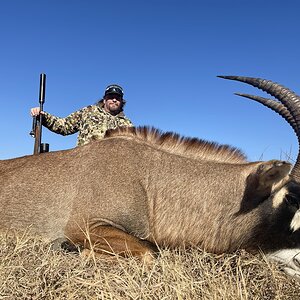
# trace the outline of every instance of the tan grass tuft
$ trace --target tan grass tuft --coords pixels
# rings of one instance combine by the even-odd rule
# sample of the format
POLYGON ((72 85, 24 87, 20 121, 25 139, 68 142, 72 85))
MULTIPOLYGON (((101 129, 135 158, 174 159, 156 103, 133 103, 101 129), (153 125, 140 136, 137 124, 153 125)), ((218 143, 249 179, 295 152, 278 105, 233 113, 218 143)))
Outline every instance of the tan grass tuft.
POLYGON ((49 245, 44 242, 25 233, 24 235, 4 234, 0 235, 0 299, 94 299, 157 299, 161 300, 168 299, 288 299, 300 299, 300 284, 285 276, 276 265, 267 263, 261 255, 254 256, 244 251, 218 256, 204 252, 199 249, 183 250, 162 250, 160 255, 151 266, 144 266, 142 262, 133 258, 118 258, 114 261, 102 259, 83 259, 77 254, 52 251, 49 245))

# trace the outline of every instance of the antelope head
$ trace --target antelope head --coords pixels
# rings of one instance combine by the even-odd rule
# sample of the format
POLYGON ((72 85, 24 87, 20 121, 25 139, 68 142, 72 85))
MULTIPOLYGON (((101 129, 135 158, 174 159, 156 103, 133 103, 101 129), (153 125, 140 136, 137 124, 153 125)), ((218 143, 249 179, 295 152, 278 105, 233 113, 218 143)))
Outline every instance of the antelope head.
MULTIPOLYGON (((276 191, 270 196, 272 200, 272 205, 276 216, 283 216, 278 223, 283 226, 288 225, 287 220, 289 223, 288 231, 284 231, 285 235, 288 235, 287 239, 291 240, 292 242, 278 251, 268 254, 269 259, 283 263, 285 272, 300 279, 300 152, 299 150, 296 161, 283 187, 276 191), (286 248, 294 248, 292 249, 284 249, 286 248)), ((271 109, 284 118, 290 125, 293 129, 297 137, 300 149, 300 97, 286 87, 272 81, 258 78, 235 76, 217 76, 221 78, 243 82, 253 86, 266 92, 277 99, 271 99, 247 94, 237 93, 235 94, 258 102, 271 109)))

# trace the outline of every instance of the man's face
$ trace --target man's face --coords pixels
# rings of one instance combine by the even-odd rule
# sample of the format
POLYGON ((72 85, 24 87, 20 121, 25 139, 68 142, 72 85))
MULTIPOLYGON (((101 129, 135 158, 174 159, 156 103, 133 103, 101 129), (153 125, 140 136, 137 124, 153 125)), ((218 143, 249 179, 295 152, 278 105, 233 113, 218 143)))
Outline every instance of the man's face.
POLYGON ((116 94, 109 94, 105 96, 104 101, 104 107, 103 107, 105 111, 110 113, 114 115, 118 114, 121 111, 122 107, 122 98, 120 95, 116 94))

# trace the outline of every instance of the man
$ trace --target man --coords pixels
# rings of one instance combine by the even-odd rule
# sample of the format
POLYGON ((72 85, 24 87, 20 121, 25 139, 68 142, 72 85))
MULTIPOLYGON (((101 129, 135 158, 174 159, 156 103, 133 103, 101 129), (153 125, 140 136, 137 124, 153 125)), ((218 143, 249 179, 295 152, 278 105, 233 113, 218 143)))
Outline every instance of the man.
MULTIPOLYGON (((114 84, 108 86, 105 90, 103 98, 96 104, 85 107, 71 114, 65 118, 60 118, 52 115, 44 111, 40 113, 43 115, 43 125, 53 132, 63 135, 67 135, 79 132, 77 144, 79 146, 86 144, 92 140, 97 139, 102 139, 108 129, 114 129, 118 127, 129 127, 133 126, 132 122, 124 115, 123 108, 126 102, 123 98, 123 90, 121 86, 114 84)), ((39 107, 31 108, 31 115, 35 116, 39 115, 40 111, 39 107)))

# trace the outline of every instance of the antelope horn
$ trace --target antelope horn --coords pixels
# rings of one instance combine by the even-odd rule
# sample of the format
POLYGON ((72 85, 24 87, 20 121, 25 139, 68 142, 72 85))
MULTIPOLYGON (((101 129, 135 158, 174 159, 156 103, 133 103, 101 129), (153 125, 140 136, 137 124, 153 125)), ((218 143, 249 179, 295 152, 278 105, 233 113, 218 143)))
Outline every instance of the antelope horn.
POLYGON ((273 96, 286 106, 289 111, 294 117, 298 125, 300 121, 300 97, 293 92, 287 88, 277 83, 268 80, 257 78, 246 77, 236 76, 218 76, 218 77, 231 80, 240 81, 249 84, 262 90, 273 96))
POLYGON ((296 122, 294 118, 285 106, 281 103, 275 100, 262 97, 248 94, 240 93, 235 93, 235 95, 236 95, 253 100, 258 102, 271 109, 277 113, 285 119, 290 125, 293 129, 296 135, 298 131, 298 127, 296 122))
MULTIPOLYGON (((231 80, 240 81, 249 84, 262 90, 273 96, 277 99, 284 105, 295 120, 295 126, 294 131, 296 128, 296 136, 297 134, 299 149, 300 147, 300 134, 299 130, 300 126, 300 97, 293 92, 287 88, 277 83, 268 80, 257 78, 246 77, 236 76, 218 76, 218 77, 231 80)), ((298 182, 300 182, 300 150, 297 157, 296 162, 291 172, 291 177, 298 182)))

